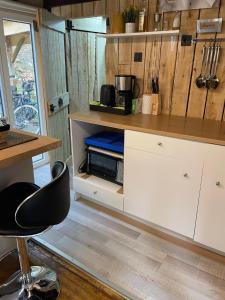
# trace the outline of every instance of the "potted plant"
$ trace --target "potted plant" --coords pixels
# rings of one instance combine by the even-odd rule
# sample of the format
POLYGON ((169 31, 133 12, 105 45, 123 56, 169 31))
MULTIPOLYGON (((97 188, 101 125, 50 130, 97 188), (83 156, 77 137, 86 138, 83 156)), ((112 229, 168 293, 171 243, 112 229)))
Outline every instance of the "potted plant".
POLYGON ((138 10, 133 6, 129 6, 129 7, 125 9, 123 13, 123 17, 125 24, 125 32, 128 33, 132 33, 136 31, 136 22, 138 15, 138 10))

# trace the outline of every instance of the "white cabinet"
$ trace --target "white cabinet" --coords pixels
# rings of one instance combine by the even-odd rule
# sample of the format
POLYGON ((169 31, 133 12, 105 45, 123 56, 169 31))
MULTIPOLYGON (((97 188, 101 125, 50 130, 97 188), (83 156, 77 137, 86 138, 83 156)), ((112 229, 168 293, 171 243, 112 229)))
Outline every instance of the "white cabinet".
POLYGON ((204 144, 162 136, 130 131, 125 132, 125 159, 124 182, 124 193, 125 197, 124 204, 124 210, 128 213, 193 239, 194 235, 198 204, 202 175, 204 157, 207 149, 204 144))
POLYGON ((125 132, 124 177, 124 193, 121 195, 121 187, 94 176, 80 177, 77 171, 85 156, 84 138, 102 130, 101 126, 71 121, 72 135, 74 179, 74 188, 76 192, 98 202, 170 230, 192 239, 206 246, 225 252, 225 147, 195 142, 157 135, 127 130, 125 132))
MULTIPOLYGON (((194 239, 198 242, 212 248, 225 252, 225 155, 222 153, 219 154, 218 151, 213 151, 211 154, 211 159, 207 159, 204 166, 201 190, 199 204, 196 226, 196 230, 194 239)), ((217 146, 220 148, 225 152, 221 146, 217 146)))
POLYGON ((202 162, 184 160, 180 158, 143 151, 126 147, 125 154, 125 180, 124 191, 125 195, 124 206, 124 210, 128 213, 166 228, 174 231, 188 237, 193 238, 194 234, 195 225, 198 202, 201 181, 202 169, 202 162))
POLYGON ((145 133, 138 132, 127 130, 125 134, 125 147, 141 150, 148 152, 156 153, 158 154, 171 156, 177 158, 202 161, 204 156, 207 149, 206 144, 185 140, 174 138, 157 135, 145 133))

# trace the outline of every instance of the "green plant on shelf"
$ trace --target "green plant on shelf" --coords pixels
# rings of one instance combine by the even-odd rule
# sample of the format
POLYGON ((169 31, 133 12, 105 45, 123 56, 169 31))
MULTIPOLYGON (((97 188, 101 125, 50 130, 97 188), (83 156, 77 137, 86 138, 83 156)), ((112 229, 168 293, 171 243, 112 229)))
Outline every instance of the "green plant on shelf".
POLYGON ((124 10, 123 15, 122 13, 123 17, 125 23, 135 23, 137 19, 138 15, 138 11, 135 7, 131 5, 132 6, 130 6, 124 10))

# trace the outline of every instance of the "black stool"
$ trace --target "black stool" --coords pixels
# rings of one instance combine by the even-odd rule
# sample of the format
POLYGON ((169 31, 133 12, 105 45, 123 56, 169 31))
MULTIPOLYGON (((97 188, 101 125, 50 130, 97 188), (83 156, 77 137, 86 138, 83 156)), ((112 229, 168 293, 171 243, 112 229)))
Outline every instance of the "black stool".
POLYGON ((53 180, 46 186, 42 188, 32 183, 16 183, 8 187, 0 192, 0 199, 1 203, 0 214, 0 236, 16 238, 21 270, 16 273, 9 278, 8 282, 0 286, 0 300, 49 300, 56 299, 60 292, 60 288, 56 273, 48 268, 38 266, 30 267, 27 250, 26 239, 43 233, 49 229, 54 225, 61 223, 66 217, 69 211, 70 205, 69 171, 67 165, 61 162, 56 162, 52 170, 52 174, 53 180))

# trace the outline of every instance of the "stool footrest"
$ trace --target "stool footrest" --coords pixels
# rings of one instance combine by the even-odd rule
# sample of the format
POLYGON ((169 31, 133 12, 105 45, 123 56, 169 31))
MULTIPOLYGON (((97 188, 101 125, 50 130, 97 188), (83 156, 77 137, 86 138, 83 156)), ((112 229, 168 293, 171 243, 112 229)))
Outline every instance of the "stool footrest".
POLYGON ((47 299, 49 300, 53 300, 57 299, 60 293, 60 287, 58 279, 56 273, 52 270, 44 267, 36 266, 31 267, 31 273, 32 283, 28 288, 23 286, 23 281, 21 272, 19 271, 12 275, 7 282, 0 287, 0 300, 26 300, 30 299, 35 300, 35 299, 39 300, 43 300, 47 299))

